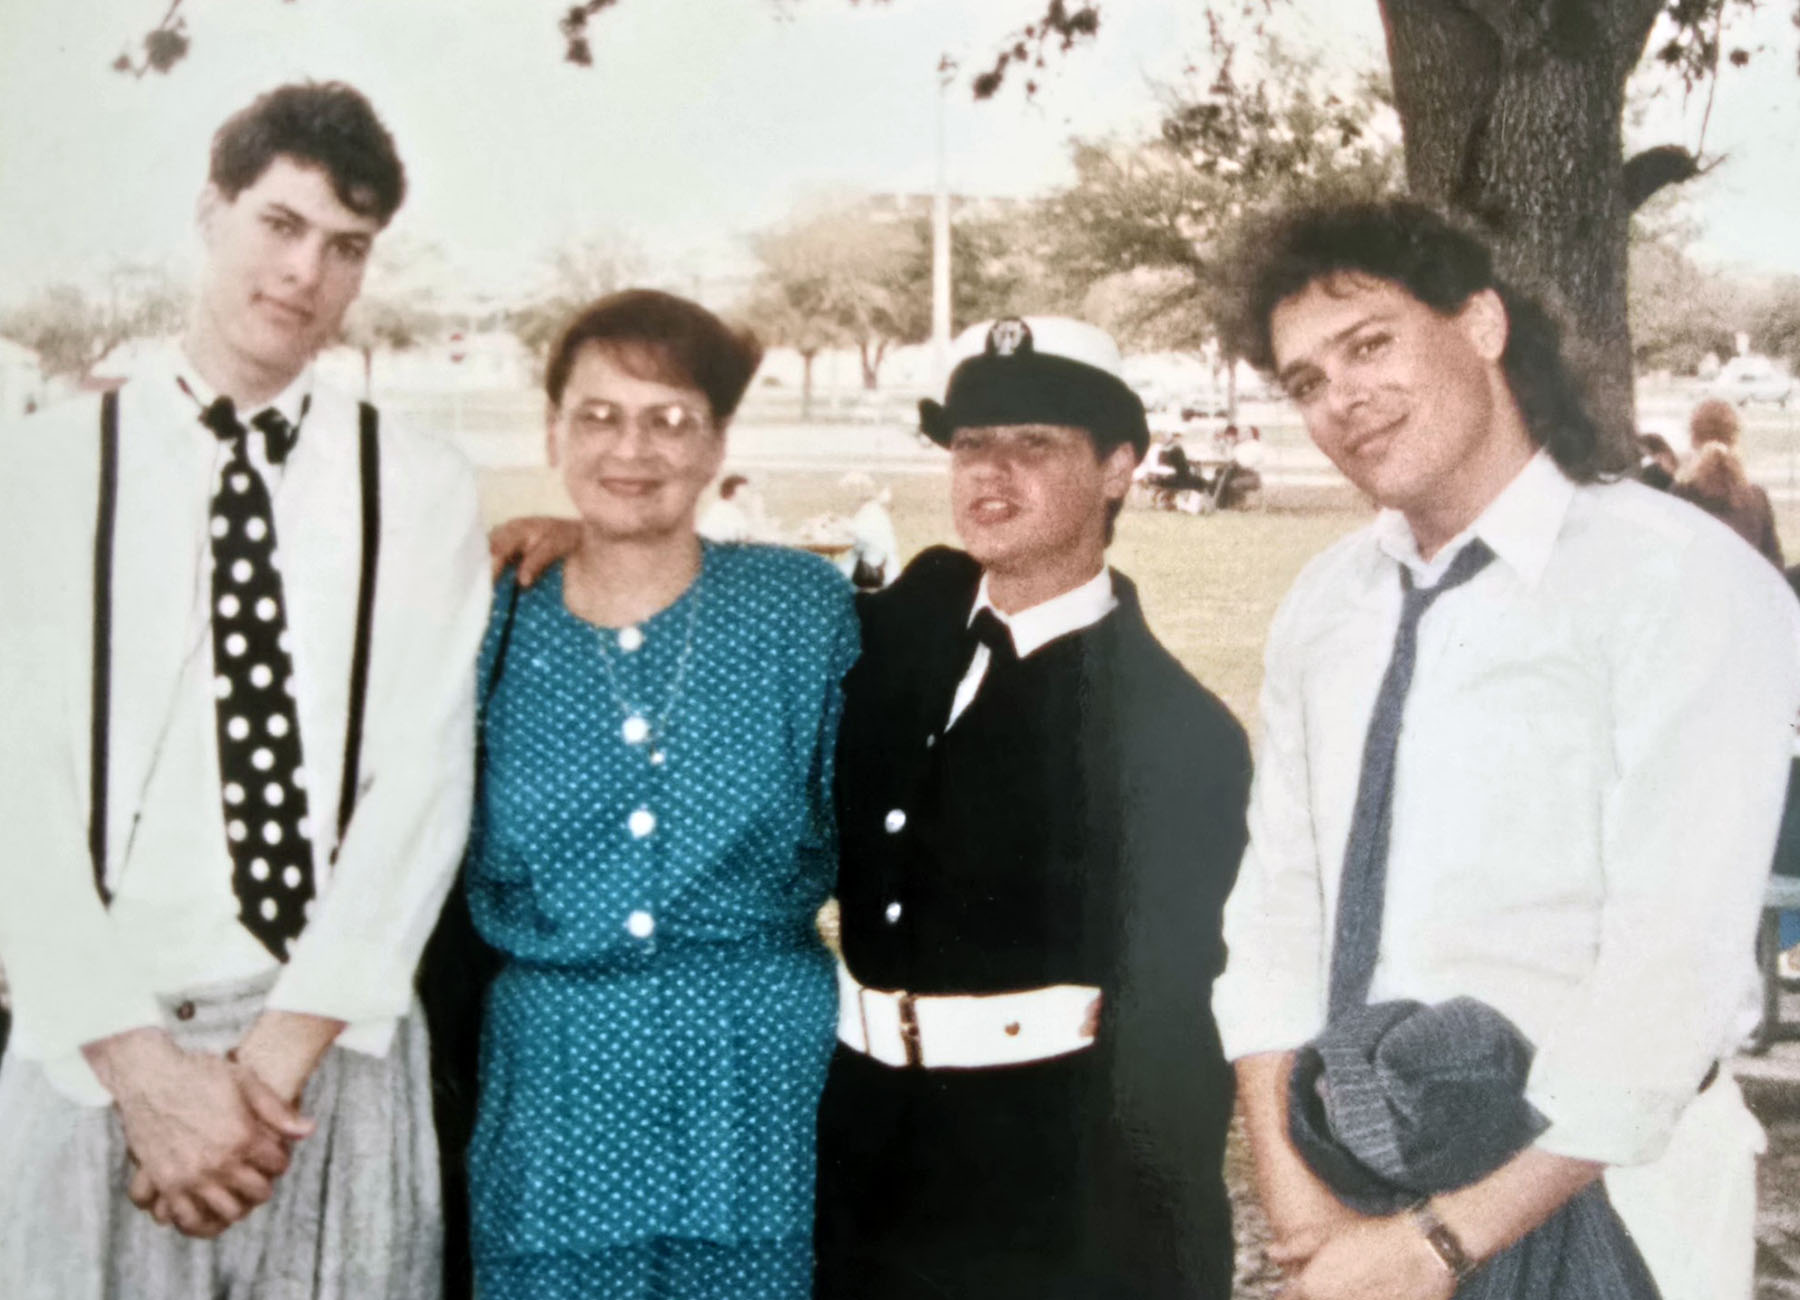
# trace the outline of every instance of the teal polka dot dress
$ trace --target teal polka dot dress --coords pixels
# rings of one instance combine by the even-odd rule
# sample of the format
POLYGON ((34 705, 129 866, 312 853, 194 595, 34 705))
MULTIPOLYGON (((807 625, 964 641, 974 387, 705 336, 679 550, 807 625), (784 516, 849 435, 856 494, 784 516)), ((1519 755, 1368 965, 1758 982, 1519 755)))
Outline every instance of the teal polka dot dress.
MULTIPOLYGON (((833 886, 836 860, 829 788, 843 677, 858 650, 850 586, 822 559, 785 548, 705 544, 700 576, 675 603, 634 628, 599 629, 565 610, 560 566, 520 594, 504 667, 485 710, 485 761, 466 878, 475 926, 505 959, 485 1006, 479 1115, 468 1158, 478 1292, 483 1300, 561 1300, 565 1297, 790 1298, 810 1294, 815 1112, 835 1032, 835 978, 813 918, 833 886)), ((511 583, 502 583, 483 653, 481 681, 490 680, 511 583)))

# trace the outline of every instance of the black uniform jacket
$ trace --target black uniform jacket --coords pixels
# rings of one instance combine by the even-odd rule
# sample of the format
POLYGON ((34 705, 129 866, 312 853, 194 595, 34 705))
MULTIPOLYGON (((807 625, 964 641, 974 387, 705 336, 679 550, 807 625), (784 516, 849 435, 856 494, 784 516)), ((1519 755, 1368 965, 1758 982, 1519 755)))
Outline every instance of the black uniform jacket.
POLYGON ((1220 914, 1243 850, 1250 761, 1244 733, 1223 705, 1190 677, 1147 630, 1131 582, 1114 574, 1118 608, 1094 625, 1052 641, 1004 672, 990 674, 953 728, 944 724, 974 647, 966 628, 981 572, 966 554, 939 548, 921 554, 891 589, 862 598, 863 656, 848 677, 837 767, 843 955, 864 985, 923 994, 992 993, 1074 982, 1103 989, 1100 1034, 1093 1048, 1049 1061, 984 1070, 893 1069, 840 1046, 821 1107, 817 1295, 839 1297, 1227 1297, 1232 1279, 1231 1221, 1220 1167, 1233 1090, 1210 1010, 1210 985, 1223 964, 1220 914))

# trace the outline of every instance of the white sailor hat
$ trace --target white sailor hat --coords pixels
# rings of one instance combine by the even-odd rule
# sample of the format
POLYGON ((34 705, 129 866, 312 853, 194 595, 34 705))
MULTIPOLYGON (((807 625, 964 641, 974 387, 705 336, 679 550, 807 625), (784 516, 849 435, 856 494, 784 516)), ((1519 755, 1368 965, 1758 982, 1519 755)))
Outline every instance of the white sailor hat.
POLYGON ((1129 442, 1141 459, 1149 440, 1142 402, 1123 379, 1120 351, 1109 334, 1095 326, 1067 317, 1034 316, 1003 318, 967 328, 953 343, 953 367, 942 404, 927 398, 920 403, 922 432, 946 447, 955 428, 1015 424, 1052 424, 1085 428, 1102 455, 1121 442, 1129 442))

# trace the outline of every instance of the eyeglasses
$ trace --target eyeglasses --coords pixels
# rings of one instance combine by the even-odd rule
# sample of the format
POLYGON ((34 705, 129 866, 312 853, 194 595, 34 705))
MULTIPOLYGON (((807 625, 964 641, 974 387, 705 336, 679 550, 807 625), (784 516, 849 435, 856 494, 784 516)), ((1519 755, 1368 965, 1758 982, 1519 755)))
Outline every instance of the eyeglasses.
POLYGON ((676 447, 684 445, 712 426, 709 415, 678 402, 666 403, 631 409, 610 401, 597 400, 585 402, 566 417, 572 434, 581 439, 605 442, 616 440, 629 428, 634 428, 645 439, 659 446, 676 447))

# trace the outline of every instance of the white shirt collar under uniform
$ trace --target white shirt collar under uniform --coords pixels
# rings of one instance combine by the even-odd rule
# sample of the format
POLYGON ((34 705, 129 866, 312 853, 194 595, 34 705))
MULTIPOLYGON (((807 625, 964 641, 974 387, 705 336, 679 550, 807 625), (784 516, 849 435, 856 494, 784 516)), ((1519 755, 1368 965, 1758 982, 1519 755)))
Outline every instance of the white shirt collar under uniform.
POLYGON ((991 601, 988 574, 983 574, 967 623, 972 624, 975 616, 982 609, 990 609, 1010 631, 1017 655, 1024 658, 1056 638, 1092 625, 1117 606, 1110 570, 1103 566, 1095 576, 1079 586, 1023 610, 1008 614, 998 609, 991 601))
POLYGON ((1470 538, 1480 537, 1503 563, 1507 564, 1528 588, 1535 587, 1545 571, 1576 488, 1548 453, 1541 448, 1469 526, 1439 549, 1429 561, 1420 555, 1411 527, 1399 510, 1383 509, 1374 522, 1374 539, 1381 552, 1412 570, 1416 584, 1422 587, 1434 585, 1470 538))
MULTIPOLYGON (((1026 657, 1051 641, 1097 623, 1117 606, 1110 569, 1103 567, 1094 577, 1077 587, 1010 615, 994 606, 990 596, 988 575, 984 572, 967 620, 970 625, 980 610, 988 609, 1009 629, 1017 655, 1026 657)), ((976 696, 989 664, 990 652, 985 644, 978 646, 954 696, 946 727, 953 725, 976 696)))

